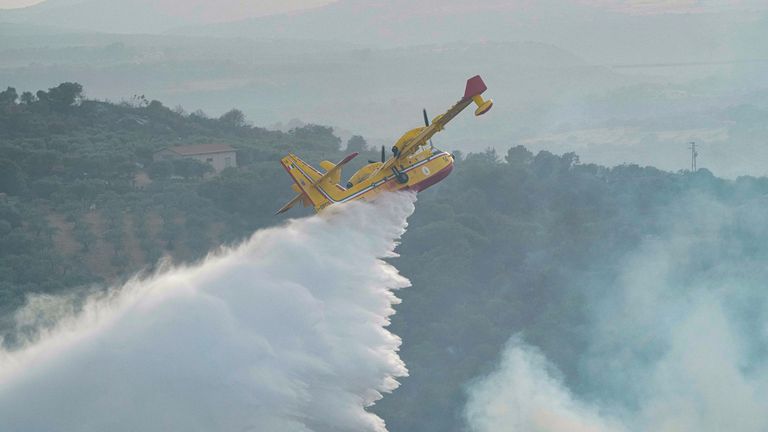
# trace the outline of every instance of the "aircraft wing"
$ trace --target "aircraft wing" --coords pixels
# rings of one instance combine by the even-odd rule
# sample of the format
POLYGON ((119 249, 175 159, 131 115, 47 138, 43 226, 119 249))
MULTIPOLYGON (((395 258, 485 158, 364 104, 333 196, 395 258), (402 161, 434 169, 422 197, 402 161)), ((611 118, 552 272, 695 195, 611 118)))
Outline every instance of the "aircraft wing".
POLYGON ((471 104, 472 100, 462 100, 458 102, 445 113, 437 118, 428 126, 423 128, 421 132, 412 139, 403 145, 403 147, 399 150, 397 158, 398 159, 404 158, 412 153, 418 148, 425 144, 438 132, 444 129, 445 125, 469 105, 471 104))
POLYGON ((433 135, 444 129, 445 125, 449 122, 474 101, 478 107, 474 114, 480 116, 489 110, 493 103, 490 99, 486 101, 480 96, 487 88, 479 75, 468 79, 464 96, 447 111, 443 114, 436 117, 430 125, 423 128, 416 136, 402 144, 398 149, 397 155, 394 159, 398 160, 409 155, 422 145, 426 144, 433 135))

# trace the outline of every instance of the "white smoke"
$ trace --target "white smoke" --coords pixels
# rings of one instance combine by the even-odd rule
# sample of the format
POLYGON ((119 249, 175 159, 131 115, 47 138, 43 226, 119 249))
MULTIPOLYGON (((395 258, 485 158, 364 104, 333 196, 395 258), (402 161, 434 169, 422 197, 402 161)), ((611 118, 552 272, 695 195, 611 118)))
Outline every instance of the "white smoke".
MULTIPOLYGON (((392 292, 410 283, 381 258, 394 256, 394 249, 414 208, 412 195, 393 195, 373 204, 354 204, 255 233, 250 240, 233 249, 221 251, 198 265, 166 270, 151 278, 131 281, 108 295, 90 298, 78 314, 69 313, 34 343, 14 352, 0 352, 0 431, 24 431, 386 431, 383 420, 364 409, 398 386, 396 379, 408 373, 397 353, 401 339, 385 330, 397 299, 392 292)), ((27 310, 20 315, 27 321, 41 310, 68 310, 53 300, 33 302, 38 312, 27 310)))
POLYGON ((525 345, 518 336, 512 338, 504 352, 498 369, 471 388, 470 395, 465 414, 474 432, 618 432, 625 430, 613 421, 603 418, 596 407, 590 406, 576 400, 564 386, 553 367, 536 348, 525 345))
POLYGON ((563 384, 556 371, 536 348, 523 344, 516 336, 504 352, 498 370, 470 387, 465 414, 472 430, 480 432, 548 431, 680 431, 713 432, 724 431, 755 432, 768 430, 768 269, 765 265, 768 210, 768 202, 757 200, 737 207, 713 198, 692 197, 660 214, 660 223, 669 228, 659 236, 650 236, 627 258, 622 272, 615 285, 591 293, 590 310, 595 312, 590 339, 581 360, 581 377, 590 383, 588 395, 576 395, 563 384), (692 224, 690 214, 698 215, 692 224))

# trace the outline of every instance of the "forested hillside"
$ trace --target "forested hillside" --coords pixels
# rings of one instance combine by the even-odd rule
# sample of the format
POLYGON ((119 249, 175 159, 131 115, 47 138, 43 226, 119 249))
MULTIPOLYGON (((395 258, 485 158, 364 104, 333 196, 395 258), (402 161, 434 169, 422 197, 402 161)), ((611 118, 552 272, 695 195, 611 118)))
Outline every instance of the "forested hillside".
POLYGON ((201 112, 189 114, 137 96, 120 104, 82 99, 83 88, 78 83, 65 83, 46 91, 18 92, 12 87, 0 93, 0 213, 0 306, 5 316, 24 301, 24 293, 55 293, 84 285, 109 283, 152 266, 166 254, 180 261, 196 260, 217 246, 242 239, 257 228, 280 222, 272 213, 291 197, 290 181, 277 161, 288 151, 299 151, 313 161, 338 158, 340 142, 330 128, 310 125, 284 133, 248 126, 238 109, 213 120, 201 112), (229 169, 216 177, 206 176, 208 166, 193 160, 152 162, 153 152, 169 146, 210 143, 228 144, 237 149, 239 169, 229 169))
MULTIPOLYGON (((520 332, 527 342, 540 348, 565 375, 566 382, 578 391, 597 391, 602 396, 611 396, 590 383, 580 364, 589 346, 597 299, 606 298, 619 283, 628 255, 649 239, 664 237, 676 223, 700 224, 699 220, 714 217, 680 204, 698 196, 734 209, 756 200, 763 214, 766 210, 767 178, 743 177, 731 182, 717 178, 707 171, 671 173, 629 164, 611 168, 581 163, 574 153, 557 156, 545 151, 534 155, 521 146, 514 146, 503 157, 493 152, 470 154, 458 163, 454 173, 437 187, 419 195, 416 213, 411 217, 395 266, 413 282, 413 288, 399 293, 403 300, 393 321, 393 332, 403 337, 402 357, 406 360, 411 375, 391 397, 386 397, 374 408, 387 420, 391 431, 465 431, 463 413, 468 385, 475 379, 494 370, 500 350, 511 336, 520 332), (671 212, 680 219, 670 219, 671 212)), ((721 246, 716 237, 704 242, 695 258, 680 256, 688 264, 676 270, 681 281, 692 279, 697 272, 713 268, 721 246)), ((751 244, 751 237, 765 239, 763 230, 737 219, 724 235, 733 236, 734 250, 747 247, 749 256, 767 252, 764 246, 751 244)))
MULTIPOLYGON (((610 287, 620 273, 622 259, 647 237, 659 235, 668 228, 668 219, 657 216, 685 197, 702 195, 735 207, 768 194, 767 179, 744 177, 731 182, 714 177, 707 170, 673 173, 628 164, 611 168, 580 163, 577 154, 554 155, 544 151, 535 155, 511 142, 507 153, 458 154, 455 172, 438 185, 421 194, 394 264, 414 285, 398 294, 403 299, 391 327, 403 340, 402 355, 411 372, 400 389, 374 406, 392 431, 464 431, 463 412, 467 382, 490 371, 504 343, 513 334, 522 331, 529 342, 541 348, 577 389, 589 386, 579 380, 578 359, 586 339, 587 297, 596 295, 596 287, 610 287)), ((249 126, 236 109, 215 120, 138 97, 120 104, 83 99, 80 85, 66 83, 46 91, 19 94, 12 88, 0 94, 0 264, 0 312, 7 329, 11 315, 29 293, 61 293, 120 280, 143 268, 151 269, 164 254, 180 261, 195 260, 219 245, 238 241, 257 229, 282 221, 272 213, 291 196, 289 180, 277 161, 285 153, 293 150, 312 162, 339 159, 341 143, 327 127, 309 126, 282 133, 249 126), (152 162, 152 153, 169 145, 225 142, 238 149, 239 167, 212 178, 204 165, 190 162, 152 162)), ((732 235, 748 236, 744 226, 734 225, 732 235)), ((357 159, 376 158, 376 150, 357 159)))

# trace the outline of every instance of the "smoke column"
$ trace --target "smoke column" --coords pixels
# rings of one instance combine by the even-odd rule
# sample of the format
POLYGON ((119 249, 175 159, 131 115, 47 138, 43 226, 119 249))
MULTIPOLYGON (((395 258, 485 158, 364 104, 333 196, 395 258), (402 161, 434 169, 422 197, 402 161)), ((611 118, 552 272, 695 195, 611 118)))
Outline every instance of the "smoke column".
MULTIPOLYGON (((165 270, 150 278, 133 280, 105 295, 91 297, 77 313, 67 313, 33 342, 18 350, 0 352, 0 431, 386 431, 383 420, 364 409, 398 386, 396 379, 408 373, 397 353, 401 339, 385 330, 397 299, 392 291, 410 285, 384 258, 395 256, 394 249, 414 208, 412 195, 392 195, 372 204, 354 204, 255 233, 250 240, 235 248, 212 255, 198 265, 165 270)), ((48 317, 72 306, 64 298, 36 298, 19 315, 20 326, 31 317, 48 317)))
POLYGON ((519 336, 515 336, 508 342, 498 369, 488 376, 477 382, 471 389, 470 398, 465 409, 465 415, 473 431, 482 432, 529 432, 627 432, 621 425, 612 420, 601 417, 599 410, 580 401, 573 397, 557 376, 556 370, 536 348, 526 345, 519 336))
POLYGON ((665 229, 657 236, 647 236, 635 251, 626 256, 615 283, 586 293, 589 310, 594 311, 590 324, 589 340, 580 359, 582 393, 569 389, 555 368, 536 347, 525 344, 520 336, 513 337, 502 355, 497 370, 469 386, 465 416, 472 432, 550 432, 573 431, 608 432, 634 431, 759 432, 768 430, 768 268, 768 198, 758 198, 737 206, 714 197, 694 196, 665 209, 656 217, 665 229), (694 224, 689 218, 692 214, 697 216, 694 224))

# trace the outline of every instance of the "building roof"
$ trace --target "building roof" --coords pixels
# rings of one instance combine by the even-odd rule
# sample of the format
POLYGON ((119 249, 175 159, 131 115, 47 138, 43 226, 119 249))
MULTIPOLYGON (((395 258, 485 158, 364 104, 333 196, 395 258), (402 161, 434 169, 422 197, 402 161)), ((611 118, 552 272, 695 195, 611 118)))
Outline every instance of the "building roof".
POLYGON ((230 152, 234 152, 237 150, 226 144, 202 144, 198 145, 190 145, 170 147, 160 151, 168 150, 182 156, 188 156, 206 154, 230 152))

